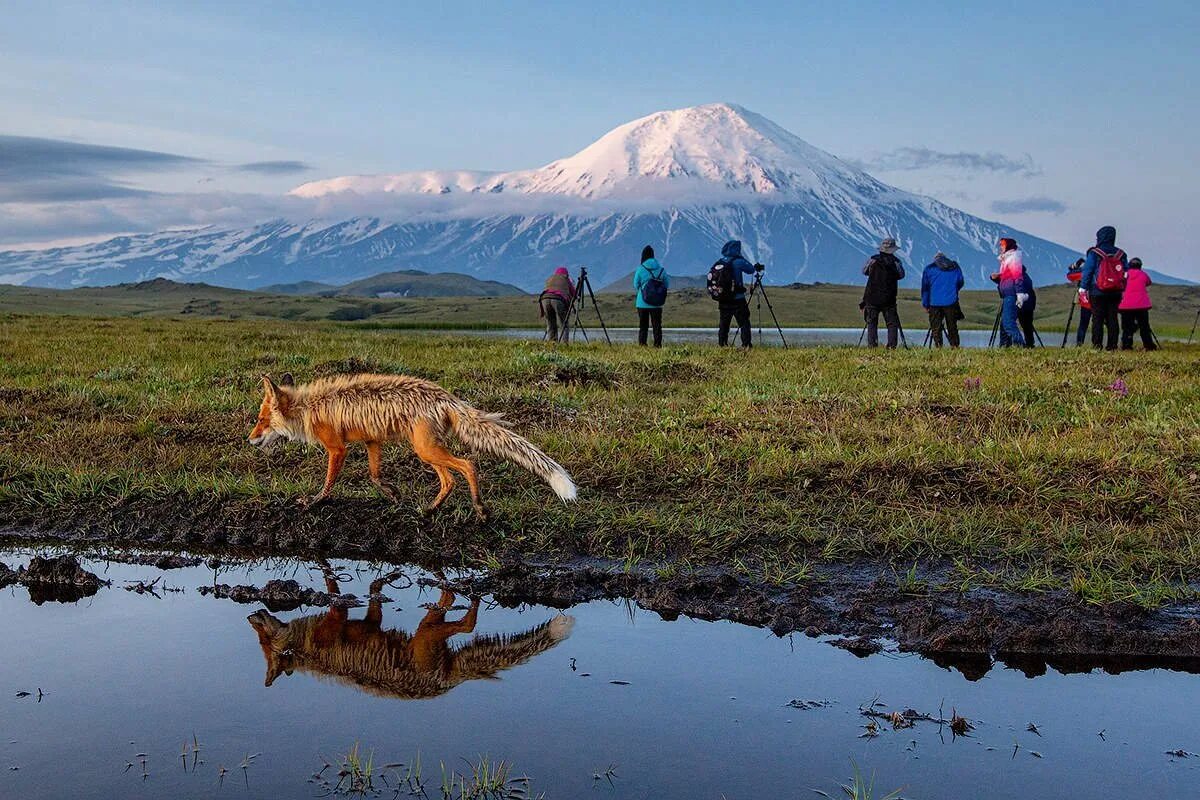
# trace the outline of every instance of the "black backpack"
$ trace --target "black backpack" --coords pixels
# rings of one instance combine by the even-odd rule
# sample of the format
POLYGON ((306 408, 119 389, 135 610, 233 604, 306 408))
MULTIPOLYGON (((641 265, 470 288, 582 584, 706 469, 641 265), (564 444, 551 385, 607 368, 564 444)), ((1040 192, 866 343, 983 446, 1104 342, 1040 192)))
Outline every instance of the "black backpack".
POLYGON ((712 266, 707 274, 706 283, 707 290, 713 300, 720 303, 734 301, 736 294, 735 270, 733 266, 722 260, 718 260, 712 266))
POLYGON ((661 267, 657 275, 647 269, 650 275, 649 279, 641 288, 641 296, 644 302, 655 307, 660 307, 664 305, 666 301, 668 290, 666 282, 663 279, 665 270, 661 267))

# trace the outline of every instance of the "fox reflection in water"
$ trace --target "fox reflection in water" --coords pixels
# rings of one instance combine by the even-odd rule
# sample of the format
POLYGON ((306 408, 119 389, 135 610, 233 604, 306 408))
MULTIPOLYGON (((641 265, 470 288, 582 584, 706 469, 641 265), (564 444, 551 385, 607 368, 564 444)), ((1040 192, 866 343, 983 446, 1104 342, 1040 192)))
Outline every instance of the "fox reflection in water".
MULTIPOLYGON (((346 608, 331 608, 328 612, 283 622, 264 609, 247 617, 257 633, 266 662, 265 686, 271 686, 280 674, 291 675, 295 669, 348 684, 379 696, 412 699, 436 697, 468 680, 495 679, 498 672, 521 664, 550 649, 569 636, 575 619, 562 614, 523 633, 478 635, 456 647, 449 640, 455 635, 473 633, 479 612, 479 599, 472 599, 468 612, 456 622, 445 619, 455 602, 455 595, 443 589, 436 605, 430 607, 413 634, 398 629, 382 630, 382 606, 379 600, 370 600, 364 620, 350 620, 346 608)), ((331 593, 338 592, 336 580, 325 574, 331 593)), ((373 582, 370 595, 377 596, 384 581, 373 582)))

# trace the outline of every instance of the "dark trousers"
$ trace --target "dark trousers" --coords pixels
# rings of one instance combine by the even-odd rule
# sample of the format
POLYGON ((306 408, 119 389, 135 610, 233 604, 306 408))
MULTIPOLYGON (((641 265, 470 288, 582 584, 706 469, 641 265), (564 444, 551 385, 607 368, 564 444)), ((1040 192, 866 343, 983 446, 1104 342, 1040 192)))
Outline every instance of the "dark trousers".
POLYGON ((1099 349, 1103 347, 1111 351, 1117 349, 1119 336, 1118 325, 1118 309, 1121 298, 1121 293, 1090 292, 1089 297, 1092 308, 1092 343, 1094 348, 1099 349))
POLYGON ((1086 339, 1087 333, 1092 316, 1092 312, 1090 308, 1086 308, 1080 307, 1079 322, 1076 336, 1077 346, 1083 346, 1086 339))
POLYGON ((1121 325, 1121 349, 1128 350, 1133 348, 1133 338, 1135 331, 1139 332, 1144 349, 1149 350, 1157 349, 1149 322, 1149 308, 1139 310, 1126 310, 1120 311, 1121 325))
POLYGON ((642 346, 647 345, 648 329, 652 324, 653 330, 653 343, 656 348, 662 346, 662 308, 637 308, 639 321, 638 344, 642 346))
POLYGON ((1023 333, 1025 348, 1035 348, 1034 314, 1036 306, 1036 300, 1029 298, 1018 310, 1018 321, 1023 333))
POLYGON ((955 304, 950 306, 930 306, 928 310, 931 336, 934 346, 940 349, 943 345, 942 331, 944 326, 951 348, 957 348, 961 345, 957 326, 958 322, 959 306, 955 304))
POLYGON ((565 300, 557 297, 543 297, 540 303, 546 322, 548 341, 553 342, 567 342, 569 338, 569 307, 565 300))
POLYGON ((736 318, 740 332, 741 346, 748 348, 752 346, 751 333, 751 317, 749 308, 746 300, 742 298, 729 303, 720 303, 719 308, 719 318, 718 341, 720 346, 726 346, 728 343, 731 321, 736 318))
POLYGON ((897 309, 895 305, 881 308, 867 304, 863 308, 866 325, 868 346, 873 348, 878 346, 878 323, 881 312, 887 328, 887 348, 892 349, 897 348, 899 327, 900 323, 897 309))

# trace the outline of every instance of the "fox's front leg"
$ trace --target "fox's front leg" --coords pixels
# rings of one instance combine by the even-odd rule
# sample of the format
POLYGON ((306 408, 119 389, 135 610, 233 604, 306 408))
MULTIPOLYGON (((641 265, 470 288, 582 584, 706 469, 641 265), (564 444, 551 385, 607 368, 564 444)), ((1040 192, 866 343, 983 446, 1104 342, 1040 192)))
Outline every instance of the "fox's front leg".
POLYGON ((346 449, 344 445, 331 447, 326 443, 328 458, 326 479, 320 492, 311 498, 301 498, 297 502, 301 508, 309 508, 321 502, 327 498, 342 468, 346 455, 346 449))

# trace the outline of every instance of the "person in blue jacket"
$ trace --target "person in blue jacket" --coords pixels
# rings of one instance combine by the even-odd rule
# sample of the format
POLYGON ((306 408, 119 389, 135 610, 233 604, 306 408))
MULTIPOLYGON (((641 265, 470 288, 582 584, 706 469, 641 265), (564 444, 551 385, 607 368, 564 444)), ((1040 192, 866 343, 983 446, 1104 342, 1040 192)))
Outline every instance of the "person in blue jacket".
POLYGON ((1123 270, 1129 266, 1125 253, 1115 245, 1116 229, 1112 226, 1103 226, 1096 233, 1096 246, 1088 250, 1082 270, 1081 281, 1081 288, 1087 292, 1092 310, 1092 343, 1094 348, 1099 349, 1103 347, 1110 351, 1116 350, 1118 346, 1119 331, 1118 326, 1118 312, 1123 293, 1121 289, 1102 291, 1096 286, 1096 279, 1101 261, 1100 254, 1118 256, 1123 270), (1107 329, 1107 340, 1105 340, 1105 329, 1107 329))
POLYGON ((964 276, 958 263, 939 252, 934 259, 923 271, 921 285, 921 305, 928 313, 931 336, 934 346, 940 349, 943 345, 942 333, 944 325, 951 348, 957 348, 961 345, 957 324, 962 315, 959 300, 959 292, 964 285, 964 276))
POLYGON ((733 269, 735 295, 732 301, 719 304, 719 319, 718 340, 720 346, 727 346, 731 322, 735 318, 739 327, 741 344, 744 349, 752 347, 750 313, 747 301, 743 275, 755 275, 755 267, 742 255, 741 242, 737 240, 730 240, 723 246, 720 260, 733 269))
POLYGON ((661 281, 664 289, 669 288, 670 280, 664 269, 656 259, 653 248, 648 244, 642 251, 640 264, 634 274, 633 283, 636 295, 636 306, 639 320, 638 343, 641 347, 647 345, 648 329, 652 324, 654 348, 662 347, 662 303, 656 304, 646 297, 643 291, 651 281, 661 281))

